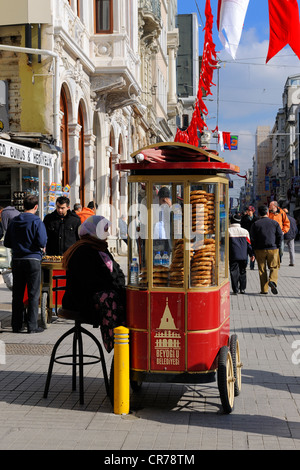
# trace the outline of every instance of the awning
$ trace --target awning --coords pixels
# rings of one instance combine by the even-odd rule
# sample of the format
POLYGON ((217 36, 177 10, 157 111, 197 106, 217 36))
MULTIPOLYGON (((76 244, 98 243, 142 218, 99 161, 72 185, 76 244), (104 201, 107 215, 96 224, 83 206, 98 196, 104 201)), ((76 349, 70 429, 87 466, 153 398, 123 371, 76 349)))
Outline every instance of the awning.
POLYGON ((8 158, 13 161, 23 162, 25 164, 31 164, 40 166, 48 168, 53 168, 56 156, 45 152, 39 149, 33 149, 29 147, 24 146, 8 141, 0 139, 0 157, 8 158))

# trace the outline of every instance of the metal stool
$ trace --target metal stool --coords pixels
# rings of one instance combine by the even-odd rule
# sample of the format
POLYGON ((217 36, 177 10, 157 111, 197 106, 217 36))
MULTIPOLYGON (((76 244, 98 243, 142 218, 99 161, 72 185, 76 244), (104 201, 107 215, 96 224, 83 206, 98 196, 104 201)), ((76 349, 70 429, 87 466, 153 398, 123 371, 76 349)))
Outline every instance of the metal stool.
MULTIPOLYGON (((44 392, 44 398, 47 398, 54 364, 55 363, 66 365, 72 365, 72 390, 76 390, 76 371, 78 365, 79 367, 79 384, 80 404, 84 404, 84 383, 83 366, 97 363, 101 361, 107 396, 109 393, 109 384, 105 360, 103 350, 101 345, 97 338, 89 331, 82 326, 83 320, 80 316, 79 312, 59 308, 57 312, 57 317, 75 321, 75 326, 62 335, 55 344, 52 351, 48 371, 44 392), (99 356, 83 354, 83 342, 82 335, 84 334, 88 336, 97 344, 99 352, 99 356), (56 353, 59 346, 65 338, 73 334, 73 347, 72 354, 56 356, 56 353), (66 358, 72 358, 72 361, 66 362, 66 358), (85 358, 90 359, 85 363, 85 358)), ((55 287, 52 291, 65 289, 65 287, 55 287)))

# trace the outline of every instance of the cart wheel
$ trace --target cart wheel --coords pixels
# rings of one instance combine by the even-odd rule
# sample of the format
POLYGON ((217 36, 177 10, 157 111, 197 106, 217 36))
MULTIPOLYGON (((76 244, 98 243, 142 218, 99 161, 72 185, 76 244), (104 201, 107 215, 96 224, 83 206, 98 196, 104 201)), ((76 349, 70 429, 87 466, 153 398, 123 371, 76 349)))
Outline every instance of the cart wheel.
POLYGON ((234 400, 234 383, 235 381, 233 368, 233 364, 230 351, 227 346, 224 346, 219 350, 218 368, 217 374, 218 386, 221 402, 223 407, 224 413, 229 414, 233 410, 234 400))
POLYGON ((235 380, 234 387, 234 393, 236 397, 240 394, 242 383, 241 371, 242 365, 240 358, 240 351, 239 342, 236 334, 233 334, 230 339, 230 350, 232 358, 233 368, 235 380))
POLYGON ((112 406, 114 407, 114 359, 113 357, 111 364, 109 380, 109 398, 112 406))
POLYGON ((41 324, 42 328, 46 329, 47 328, 48 310, 48 292, 42 292, 41 301, 41 324))

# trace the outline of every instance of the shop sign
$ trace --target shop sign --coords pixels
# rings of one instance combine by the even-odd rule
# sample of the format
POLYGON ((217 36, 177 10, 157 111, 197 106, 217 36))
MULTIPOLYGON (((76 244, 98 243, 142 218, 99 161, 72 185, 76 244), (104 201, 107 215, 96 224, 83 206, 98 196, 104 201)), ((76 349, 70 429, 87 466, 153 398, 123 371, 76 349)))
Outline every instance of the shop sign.
POLYGON ((48 168, 54 168, 54 163, 55 157, 51 154, 44 152, 40 150, 34 149, 10 142, 2 140, 0 140, 0 157, 10 158, 12 160, 19 161, 27 164, 31 164, 41 166, 48 168))

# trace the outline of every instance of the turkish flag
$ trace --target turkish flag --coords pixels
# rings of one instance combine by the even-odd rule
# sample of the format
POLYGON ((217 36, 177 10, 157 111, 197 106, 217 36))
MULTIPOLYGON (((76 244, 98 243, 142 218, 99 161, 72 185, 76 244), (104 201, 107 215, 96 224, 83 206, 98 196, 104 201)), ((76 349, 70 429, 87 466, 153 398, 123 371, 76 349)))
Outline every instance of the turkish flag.
POLYGON ((292 49, 300 60, 300 31, 299 12, 297 0, 268 0, 269 6, 269 17, 270 29, 269 48, 266 63, 282 49, 288 44, 289 44, 292 49))

